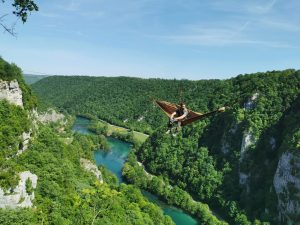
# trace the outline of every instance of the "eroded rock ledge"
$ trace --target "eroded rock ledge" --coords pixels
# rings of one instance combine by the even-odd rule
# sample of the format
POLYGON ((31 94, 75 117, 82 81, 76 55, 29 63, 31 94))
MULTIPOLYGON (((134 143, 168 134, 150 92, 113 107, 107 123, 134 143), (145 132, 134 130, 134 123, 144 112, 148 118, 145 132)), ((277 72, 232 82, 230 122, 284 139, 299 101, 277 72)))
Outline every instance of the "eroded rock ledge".
POLYGON ((32 207, 33 205, 32 201, 35 197, 33 189, 35 189, 37 185, 37 181, 38 179, 37 175, 33 174, 29 171, 25 171, 20 173, 19 172, 20 179, 19 184, 12 190, 13 192, 12 194, 8 194, 7 192, 0 188, 0 208, 8 208, 27 207, 32 207), (32 189, 32 191, 30 190, 26 190, 26 180, 29 184, 31 190, 32 189))
POLYGON ((83 158, 80 158, 80 163, 83 168, 87 171, 93 173, 102 184, 103 182, 103 180, 101 172, 95 164, 88 160, 83 158))
POLYGON ((7 100, 9 103, 14 104, 23 108, 22 91, 19 86, 19 84, 17 80, 16 79, 11 81, 4 81, 0 79, 0 100, 7 100))

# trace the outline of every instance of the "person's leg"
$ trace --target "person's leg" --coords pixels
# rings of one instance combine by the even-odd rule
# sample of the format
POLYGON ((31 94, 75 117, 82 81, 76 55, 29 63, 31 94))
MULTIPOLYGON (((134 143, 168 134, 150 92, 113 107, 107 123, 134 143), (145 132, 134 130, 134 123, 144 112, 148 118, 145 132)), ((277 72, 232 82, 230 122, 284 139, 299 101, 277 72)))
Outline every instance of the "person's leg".
POLYGON ((181 129, 181 121, 178 121, 177 128, 178 133, 181 129))
POLYGON ((173 126, 173 124, 170 118, 169 121, 170 122, 168 122, 166 134, 169 134, 170 133, 173 126))
POLYGON ((170 129, 171 129, 173 125, 172 121, 171 120, 170 118, 167 126, 169 130, 170 129))

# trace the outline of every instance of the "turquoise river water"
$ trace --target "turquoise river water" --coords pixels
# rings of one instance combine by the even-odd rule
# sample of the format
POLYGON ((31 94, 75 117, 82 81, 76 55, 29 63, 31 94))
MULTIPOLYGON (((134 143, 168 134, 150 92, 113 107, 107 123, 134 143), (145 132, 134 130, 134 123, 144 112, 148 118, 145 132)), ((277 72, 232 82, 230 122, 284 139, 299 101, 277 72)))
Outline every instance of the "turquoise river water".
MULTIPOLYGON (((95 151, 95 159, 97 165, 103 165, 114 173, 118 178, 120 182, 124 182, 121 172, 122 168, 131 149, 131 144, 114 138, 108 137, 109 146, 111 151, 107 152, 99 150, 95 151)), ((150 201, 158 205, 164 212, 164 214, 170 216, 174 222, 178 225, 198 225, 197 220, 192 217, 181 210, 167 204, 161 201, 154 195, 146 191, 142 190, 143 195, 150 201)), ((87 128, 91 120, 81 117, 77 117, 75 122, 73 126, 73 131, 82 133, 83 134, 87 134, 91 133, 87 128)))

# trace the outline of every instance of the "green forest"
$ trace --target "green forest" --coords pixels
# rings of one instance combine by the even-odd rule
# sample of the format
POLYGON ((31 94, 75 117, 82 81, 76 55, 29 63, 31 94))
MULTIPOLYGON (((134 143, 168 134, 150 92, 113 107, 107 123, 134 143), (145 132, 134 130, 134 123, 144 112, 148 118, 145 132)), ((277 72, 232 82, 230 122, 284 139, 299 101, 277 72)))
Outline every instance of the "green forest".
MULTIPOLYGON (((18 172, 29 171, 39 178, 35 189, 29 180, 26 180, 26 192, 31 195, 34 191, 35 197, 33 201, 34 207, 30 208, 0 208, 0 224, 7 225, 16 225, 57 224, 61 225, 74 224, 150 224, 154 225, 161 224, 174 224, 170 217, 165 216, 159 207, 149 202, 141 193, 139 189, 131 185, 118 184, 115 177, 104 168, 98 168, 102 171, 104 182, 100 182, 94 175, 83 169, 79 159, 84 158, 94 162, 93 152, 97 147, 107 148, 106 137, 99 135, 82 135, 71 132, 72 119, 67 118, 68 123, 53 123, 43 124, 33 118, 33 109, 36 105, 36 99, 31 90, 24 82, 21 71, 16 65, 7 63, 0 58, 0 82, 5 81, 17 80, 22 90, 24 109, 5 100, 0 99, 0 186, 6 195, 14 194, 14 189, 19 182, 18 172), (23 132, 28 132, 30 129, 33 133, 27 150, 20 155, 16 154, 21 146, 22 141, 20 137, 23 132), (62 125, 64 132, 58 132, 62 125)), ((20 198, 20 203, 25 200, 20 198)))
POLYGON ((0 59, 0 225, 232 225, 300 225, 300 99, 299 28, 299 1, 181 1, 95 1, 69 0, 65 1, 1 0, 0 27, 3 37, 0 59), (171 110, 164 110, 156 101, 164 101, 177 105, 171 110), (205 114, 189 124, 191 117, 184 118, 188 112, 189 116, 205 114), (187 109, 178 107, 186 104, 187 109))
MULTIPOLYGON (((233 78, 225 80, 201 80, 197 81, 181 80, 147 79, 123 77, 70 77, 58 76, 48 77, 37 82, 32 87, 41 101, 46 101, 62 111, 72 114, 79 114, 101 119, 117 125, 151 134, 145 143, 135 150, 135 156, 151 174, 158 176, 166 182, 190 194, 195 200, 208 204, 210 208, 218 212, 230 224, 284 224, 287 220, 298 221, 297 213, 289 213, 279 220, 278 203, 278 197, 282 201, 297 201, 296 197, 298 190, 292 183, 288 185, 286 197, 277 196, 274 184, 274 178, 280 158, 285 153, 291 153, 296 162, 300 144, 299 133, 300 122, 299 117, 300 71, 289 70, 239 75, 233 78), (177 103, 183 100, 189 109, 200 112, 207 112, 223 106, 228 106, 226 112, 217 114, 204 120, 196 122, 183 128, 181 133, 175 138, 166 134, 167 118, 153 102, 157 99, 177 103)), ((130 181, 140 187, 141 180, 128 176, 130 181)), ((146 182, 142 187, 157 193, 151 185, 146 182)), ((299 173, 293 173, 298 177, 299 173)))

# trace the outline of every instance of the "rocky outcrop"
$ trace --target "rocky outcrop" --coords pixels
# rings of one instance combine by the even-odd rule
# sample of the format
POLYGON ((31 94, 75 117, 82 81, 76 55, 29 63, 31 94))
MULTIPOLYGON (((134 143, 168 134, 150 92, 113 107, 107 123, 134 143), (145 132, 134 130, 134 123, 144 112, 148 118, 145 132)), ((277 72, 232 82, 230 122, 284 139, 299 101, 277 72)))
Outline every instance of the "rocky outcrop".
POLYGON ((23 132, 22 136, 21 134, 22 145, 20 149, 18 150, 17 155, 20 155, 21 154, 28 149, 28 145, 31 138, 31 134, 32 134, 31 130, 28 132, 23 132))
POLYGON ((102 175, 100 170, 99 172, 99 170, 95 164, 88 160, 83 158, 80 158, 80 163, 83 168, 87 171, 93 173, 102 184, 103 182, 103 180, 102 175))
POLYGON ((245 155, 247 151, 252 144, 254 144, 254 140, 253 135, 249 132, 245 132, 243 136, 241 148, 240 159, 241 162, 245 157, 245 155))
POLYGON ((19 84, 17 80, 8 81, 4 81, 0 79, 0 100, 7 100, 9 103, 14 104, 23 108, 22 91, 19 86, 19 84))
POLYGON ((239 172, 239 181, 240 185, 243 185, 247 183, 247 178, 248 180, 249 175, 245 174, 246 173, 239 172))
POLYGON ((55 110, 51 109, 47 112, 42 114, 40 114, 37 116, 37 120, 43 123, 56 122, 61 121, 66 117, 63 114, 59 113, 58 114, 55 110))
POLYGON ((255 102, 257 99, 259 95, 259 93, 254 93, 250 99, 244 104, 244 108, 247 110, 251 110, 255 108, 255 102))
POLYGON ((11 194, 7 194, 4 190, 0 188, 0 208, 5 208, 28 207, 32 207, 33 205, 32 201, 35 197, 34 192, 30 193, 29 194, 27 189, 26 191, 26 181, 31 183, 32 188, 35 189, 37 185, 37 181, 38 177, 34 174, 28 171, 24 171, 26 172, 22 172, 19 174, 20 178, 19 184, 13 189, 13 193, 11 194))
POLYGON ((276 172, 273 180, 273 184, 277 195, 278 200, 278 204, 279 216, 281 221, 287 221, 287 224, 299 224, 293 219, 296 217, 300 218, 300 175, 298 171, 300 170, 300 158, 288 152, 284 152, 281 156, 279 160, 276 172))
POLYGON ((271 146, 272 151, 274 148, 275 150, 276 144, 276 139, 273 137, 271 137, 269 141, 269 143, 271 146))
MULTIPOLYGON (((248 150, 251 145, 255 143, 255 140, 251 132, 249 131, 245 131, 243 136, 241 148, 240 161, 242 161, 244 159, 246 151, 248 150)), ((251 110, 255 108, 255 102, 257 99, 259 95, 259 93, 254 93, 250 99, 244 105, 245 110, 251 110)))
POLYGON ((222 140, 221 151, 225 154, 227 154, 229 152, 230 146, 223 138, 222 140))

